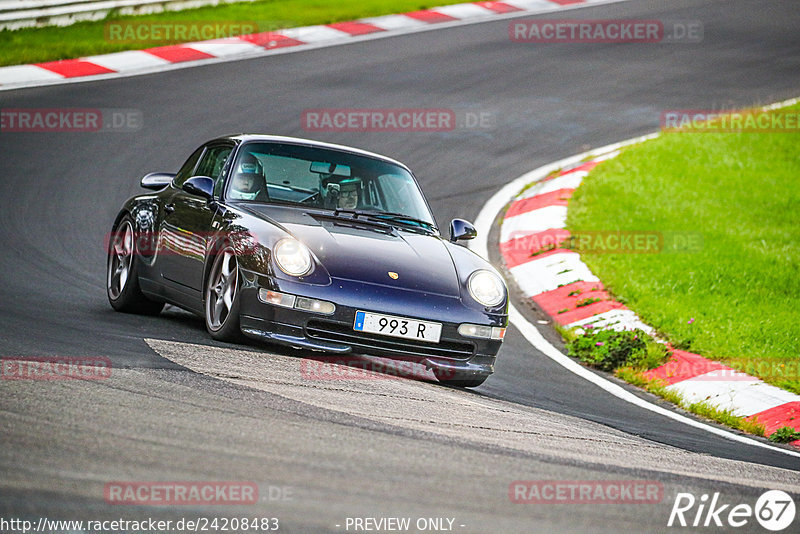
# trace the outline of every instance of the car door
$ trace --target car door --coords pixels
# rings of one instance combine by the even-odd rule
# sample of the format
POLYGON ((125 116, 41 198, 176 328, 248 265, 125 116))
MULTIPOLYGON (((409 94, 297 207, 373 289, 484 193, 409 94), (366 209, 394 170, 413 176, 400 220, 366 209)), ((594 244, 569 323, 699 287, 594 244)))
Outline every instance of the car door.
MULTIPOLYGON (((175 289, 197 298, 201 298, 205 257, 208 237, 218 204, 180 189, 188 176, 175 183, 171 197, 166 200, 159 230, 161 272, 163 278, 175 285, 175 289)), ((207 145, 192 176, 207 176, 216 181, 224 179, 224 172, 234 145, 225 142, 207 145)))

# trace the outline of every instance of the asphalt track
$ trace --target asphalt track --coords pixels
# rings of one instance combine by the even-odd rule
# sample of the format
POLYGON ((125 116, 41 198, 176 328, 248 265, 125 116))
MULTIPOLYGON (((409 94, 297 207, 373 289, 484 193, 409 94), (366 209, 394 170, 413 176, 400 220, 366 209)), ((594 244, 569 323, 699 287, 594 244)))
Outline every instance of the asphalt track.
POLYGON ((632 407, 571 374, 538 353, 512 328, 500 354, 496 374, 473 393, 445 388, 422 381, 297 382, 300 354, 250 345, 246 368, 204 333, 203 322, 172 308, 156 319, 117 314, 107 304, 104 291, 104 237, 120 204, 138 190, 137 179, 147 171, 176 169, 194 146, 217 135, 245 131, 312 137, 381 152, 413 167, 443 228, 452 217, 473 218, 493 192, 525 171, 582 150, 657 130, 660 110, 739 107, 796 97, 800 86, 800 15, 793 1, 635 1, 570 11, 569 18, 702 20, 705 38, 698 44, 521 44, 509 42, 506 20, 320 49, 129 78, 2 92, 1 108, 132 108, 143 112, 143 128, 137 132, 0 134, 0 315, 2 356, 106 356, 115 364, 112 379, 100 382, 29 383, 5 381, 1 384, 0 516, 94 519, 103 517, 277 515, 287 532, 343 532, 346 516, 455 517, 459 532, 664 530, 675 492, 720 492, 731 502, 753 502, 763 489, 780 488, 800 494, 799 459, 729 441, 632 407), (259 484, 292 488, 293 497, 241 509, 219 507, 170 509, 109 506, 102 501, 103 484, 113 480, 256 480, 259 484), (304 108, 367 108, 441 108, 491 114, 493 126, 436 133, 308 133, 299 122, 304 108), (511 505, 507 488, 514 479, 658 479, 666 488, 663 503, 654 505, 511 505))

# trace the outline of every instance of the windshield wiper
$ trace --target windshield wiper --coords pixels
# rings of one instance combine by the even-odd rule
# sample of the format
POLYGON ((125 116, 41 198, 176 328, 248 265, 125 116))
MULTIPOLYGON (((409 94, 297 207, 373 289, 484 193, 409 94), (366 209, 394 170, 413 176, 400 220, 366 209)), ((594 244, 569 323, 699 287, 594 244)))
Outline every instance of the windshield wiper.
POLYGON ((318 213, 320 212, 310 213, 312 217, 319 218, 325 218, 338 221, 348 222, 352 224, 357 224, 369 226, 380 229, 387 233, 391 233, 394 231, 394 227, 386 222, 380 221, 370 217, 362 219, 356 218, 360 215, 368 215, 363 212, 356 212, 356 210, 335 210, 331 213, 318 213), (342 216, 344 215, 353 215, 352 217, 342 216))
POLYGON ((348 214, 353 215, 354 220, 359 216, 368 215, 369 212, 364 211, 360 210, 344 209, 337 208, 333 210, 333 216, 338 216, 342 214, 348 214))
POLYGON ((368 212, 363 215, 365 215, 376 218, 389 220, 393 222, 408 223, 416 228, 421 228, 432 233, 435 231, 432 223, 400 213, 392 212, 368 212))
POLYGON ((337 217, 341 215, 352 215, 352 219, 355 220, 360 217, 372 221, 379 221, 385 223, 397 223, 402 224, 405 229, 420 230, 426 233, 435 234, 434 225, 430 222, 415 218, 402 213, 390 212, 377 212, 361 210, 343 209, 336 208, 332 214, 337 217))

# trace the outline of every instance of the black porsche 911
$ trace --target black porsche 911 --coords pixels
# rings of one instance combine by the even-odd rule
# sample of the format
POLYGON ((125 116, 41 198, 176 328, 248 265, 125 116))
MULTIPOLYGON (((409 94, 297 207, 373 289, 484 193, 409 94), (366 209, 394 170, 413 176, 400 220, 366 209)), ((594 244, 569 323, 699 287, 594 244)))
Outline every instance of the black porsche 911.
POLYGON ((215 139, 196 149, 176 174, 152 173, 141 179, 141 186, 155 191, 128 199, 114 222, 108 244, 107 291, 110 303, 117 311, 158 314, 166 302, 204 316, 209 333, 217 340, 235 341, 243 335, 273 343, 337 354, 350 353, 413 361, 426 365, 441 382, 464 387, 478 387, 491 373, 507 327, 507 290, 501 277, 485 260, 456 242, 473 238, 477 233, 471 224, 458 218, 451 221, 449 241, 442 238, 427 203, 410 169, 395 160, 357 149, 296 138, 242 134, 215 139))

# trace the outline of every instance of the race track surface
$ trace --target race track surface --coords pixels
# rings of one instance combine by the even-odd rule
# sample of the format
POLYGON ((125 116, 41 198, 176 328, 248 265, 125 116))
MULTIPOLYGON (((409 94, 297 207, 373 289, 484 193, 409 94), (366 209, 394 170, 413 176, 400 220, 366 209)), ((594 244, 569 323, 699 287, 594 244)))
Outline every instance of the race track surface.
POLYGON ((752 503, 767 488, 800 493, 799 458, 730 441, 633 407, 573 375, 539 353, 510 328, 493 377, 474 391, 445 388, 424 380, 308 381, 301 376, 302 353, 253 344, 240 348, 211 341, 201 320, 171 307, 155 319, 114 313, 106 301, 104 238, 122 202, 140 191, 137 180, 149 171, 175 171, 192 149, 209 138, 240 131, 309 137, 364 148, 394 157, 414 168, 442 229, 454 217, 473 218, 493 192, 522 173, 575 152, 658 130, 662 109, 732 108, 785 100, 800 93, 800 12, 794 2, 769 0, 633 1, 570 11, 568 18, 690 20, 704 23, 704 41, 693 44, 524 44, 508 40, 508 21, 497 21, 319 49, 121 79, 0 92, 0 108, 122 108, 142 111, 143 127, 136 132, 0 133, 0 325, 0 356, 103 356, 115 365, 108 381, 0 382, 0 516, 88 519, 240 515, 278 516, 285 532, 343 532, 347 516, 451 517, 458 532, 664 532, 676 493, 722 493, 720 501, 752 503), (264 487, 291 488, 292 497, 241 507, 114 507, 103 502, 103 485, 114 480, 251 480, 264 487), (435 133, 304 132, 300 117, 307 108, 357 108, 447 108, 491 117, 491 126, 435 133), (513 480, 579 479, 651 479, 664 485, 663 503, 646 505, 536 505, 510 503, 508 489, 513 480))

